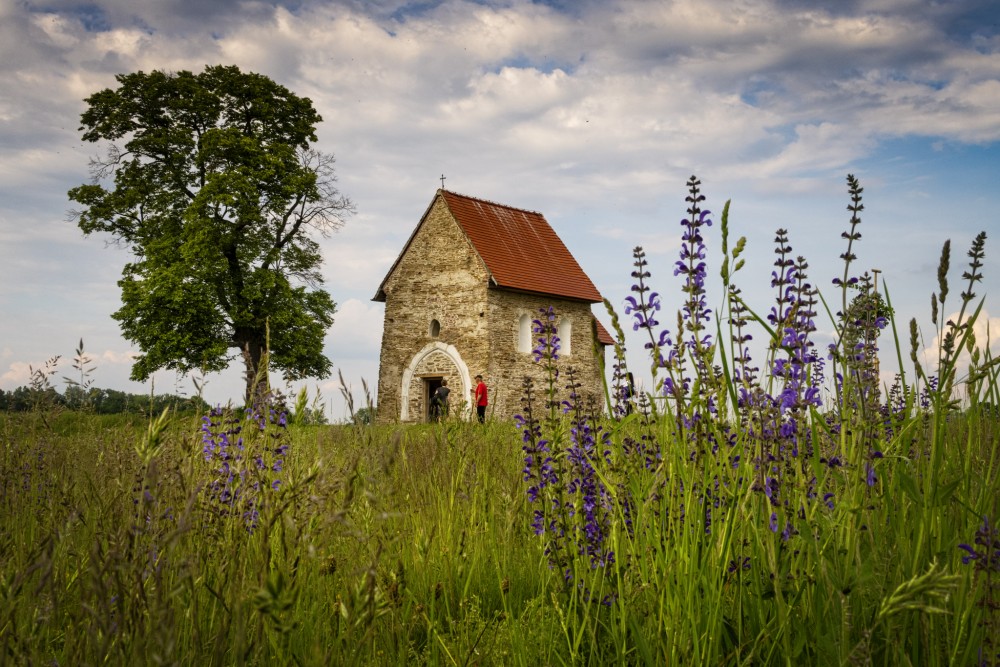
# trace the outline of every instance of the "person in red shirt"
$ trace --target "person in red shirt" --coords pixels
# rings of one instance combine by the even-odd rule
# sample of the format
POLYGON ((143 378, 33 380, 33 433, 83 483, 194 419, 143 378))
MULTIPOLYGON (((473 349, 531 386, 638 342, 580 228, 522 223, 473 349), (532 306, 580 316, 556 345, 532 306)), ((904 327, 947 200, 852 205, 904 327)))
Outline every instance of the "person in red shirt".
POLYGON ((483 381, 482 374, 475 377, 477 384, 473 391, 474 397, 474 404, 476 407, 478 421, 483 424, 485 420, 486 408, 488 404, 488 396, 487 387, 483 381))

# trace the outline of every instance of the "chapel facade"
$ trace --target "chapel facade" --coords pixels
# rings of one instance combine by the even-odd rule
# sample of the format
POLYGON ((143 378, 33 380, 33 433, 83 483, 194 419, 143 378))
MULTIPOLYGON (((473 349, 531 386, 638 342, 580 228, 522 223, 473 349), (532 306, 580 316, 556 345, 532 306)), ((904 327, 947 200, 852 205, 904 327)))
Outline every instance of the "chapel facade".
POLYGON ((482 375, 489 389, 488 418, 507 419, 521 412, 522 382, 526 375, 534 378, 537 393, 545 380, 542 367, 534 361, 532 323, 544 306, 554 308, 561 348, 557 367, 561 369, 560 385, 565 384, 565 369, 572 367, 581 386, 577 393, 603 410, 605 395, 603 381, 604 348, 614 340, 591 312, 591 305, 603 301, 599 292, 541 214, 439 189, 372 300, 386 303, 378 385, 378 421, 416 422, 428 420, 430 397, 444 379, 451 389, 451 414, 468 419, 475 375, 482 375))

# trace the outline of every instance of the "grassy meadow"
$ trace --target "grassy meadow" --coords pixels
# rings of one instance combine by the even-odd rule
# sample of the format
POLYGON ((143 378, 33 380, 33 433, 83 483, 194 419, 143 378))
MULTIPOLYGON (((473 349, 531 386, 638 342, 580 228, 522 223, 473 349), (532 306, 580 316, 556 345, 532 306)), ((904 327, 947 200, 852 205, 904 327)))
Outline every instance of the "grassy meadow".
POLYGON ((305 426, 305 396, 292 407, 264 401, 249 411, 216 409, 204 416, 110 416, 47 407, 0 417, 0 664, 399 665, 999 665, 1000 658, 1000 367, 970 326, 982 305, 972 292, 982 263, 984 234, 970 252, 957 322, 945 320, 948 264, 943 260, 933 307, 941 342, 936 368, 922 368, 887 295, 849 274, 860 211, 860 187, 849 178, 852 206, 840 285, 823 299, 805 278, 807 268, 778 231, 774 306, 755 314, 736 287, 742 241, 729 246, 726 212, 722 213, 724 308, 711 314, 705 306, 702 226, 709 223, 693 178, 679 268, 682 307, 660 325, 661 303, 638 247, 624 324, 649 337, 645 352, 627 355, 617 314, 618 343, 607 373, 609 414, 601 414, 581 395, 559 353, 555 313, 543 309, 535 322, 535 359, 548 370, 548 383, 524 386, 523 414, 515 422, 305 426), (836 325, 840 341, 821 352, 810 342, 819 310, 836 325), (653 392, 631 396, 627 364, 653 372, 653 392), (878 355, 896 357, 907 370, 890 386, 878 380, 878 355), (750 347, 749 330, 765 341, 763 356, 750 347))

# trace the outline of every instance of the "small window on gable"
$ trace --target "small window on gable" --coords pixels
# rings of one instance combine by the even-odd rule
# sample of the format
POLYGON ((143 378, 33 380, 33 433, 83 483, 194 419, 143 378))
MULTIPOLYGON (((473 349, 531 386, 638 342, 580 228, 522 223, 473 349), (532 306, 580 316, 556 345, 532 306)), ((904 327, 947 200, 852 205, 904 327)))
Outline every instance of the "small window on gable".
POLYGON ((532 348, 531 331, 531 319, 529 315, 525 314, 520 316, 518 323, 518 336, 517 351, 523 353, 530 353, 532 348))
POLYGON ((563 318, 558 325, 558 333, 560 348, 558 353, 562 356, 570 356, 572 352, 571 347, 572 326, 571 321, 567 318, 563 318))
POLYGON ((436 319, 432 319, 430 323, 429 332, 430 337, 437 338, 440 334, 440 322, 436 319))

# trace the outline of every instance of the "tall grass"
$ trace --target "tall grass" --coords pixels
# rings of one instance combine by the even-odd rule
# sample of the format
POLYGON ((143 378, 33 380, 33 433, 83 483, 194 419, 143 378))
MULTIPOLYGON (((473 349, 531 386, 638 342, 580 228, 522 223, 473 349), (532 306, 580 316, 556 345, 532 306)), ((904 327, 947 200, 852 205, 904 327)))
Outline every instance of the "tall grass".
MULTIPOLYGON (((608 303, 618 337, 613 378, 617 422, 606 423, 578 403, 572 388, 542 387, 543 399, 526 400, 522 426, 529 495, 535 505, 534 524, 552 568, 563 575, 564 598, 582 610, 576 636, 594 638, 584 655, 653 663, 740 664, 803 662, 811 664, 997 664, 997 580, 1000 570, 997 415, 989 400, 997 391, 996 363, 985 346, 975 348, 972 331, 983 304, 972 291, 981 278, 985 233, 973 241, 958 315, 948 319, 936 310, 947 298, 950 243, 945 243, 934 304, 940 347, 937 368, 922 369, 913 343, 914 384, 900 374, 892 387, 879 388, 878 335, 894 321, 888 291, 884 303, 869 277, 850 273, 861 236, 862 187, 849 175, 850 213, 836 313, 812 282, 805 259, 794 255, 785 229, 775 235, 774 305, 762 316, 745 303, 734 279, 745 242, 742 238, 721 266, 727 300, 720 314, 707 309, 704 230, 713 224, 697 179, 690 179, 680 256, 673 274, 681 278, 682 306, 674 323, 661 324, 663 296, 654 289, 644 251, 636 247, 632 291, 625 308, 635 330, 645 335, 654 388, 636 404, 630 398, 627 359, 619 318, 608 303), (828 349, 820 352, 813 340, 821 304, 838 335, 828 349), (749 324, 767 334, 763 360, 753 364, 749 324), (976 350, 969 374, 958 379, 958 357, 962 350, 976 350), (568 418, 540 412, 537 406, 561 405, 568 418), (961 384, 966 401, 955 400, 961 384)), ((538 359, 556 370, 559 345, 549 310, 543 309, 535 323, 538 359)), ((728 254, 728 203, 722 213, 723 252, 728 254)))
MULTIPOLYGON (((550 369, 544 386, 525 385, 524 409, 517 423, 305 426, 306 398, 291 408, 266 400, 248 412, 218 409, 198 420, 169 413, 145 422, 39 407, 35 413, 0 413, 0 664, 516 664, 886 664, 1000 664, 1000 535, 998 367, 983 340, 971 345, 969 318, 982 308, 971 295, 984 249, 977 238, 962 297, 963 316, 952 322, 935 312, 942 342, 941 361, 934 369, 913 365, 894 387, 878 387, 875 362, 880 332, 900 361, 906 356, 883 284, 884 304, 871 296, 872 283, 850 275, 862 210, 860 185, 850 179, 851 213, 839 293, 827 300, 808 283, 805 260, 793 257, 787 232, 776 235, 775 304, 768 314, 756 314, 736 286, 744 240, 728 247, 728 206, 722 215, 724 308, 710 314, 704 299, 703 236, 710 221, 693 178, 681 258, 682 310, 669 329, 656 321, 664 312, 643 253, 636 249, 633 295, 625 314, 649 340, 648 359, 629 356, 620 341, 609 388, 613 419, 578 400, 573 372, 563 365, 551 310, 538 314, 536 359, 550 369), (647 395, 627 393, 628 363, 650 363, 656 383, 647 395), (839 336, 829 351, 811 345, 818 311, 826 311, 839 336), (765 333, 764 359, 753 362, 749 331, 765 333), (959 352, 972 349, 971 368, 959 375, 959 352)), ((934 299, 941 308, 948 298, 946 269, 934 299)))
MULTIPOLYGON (((139 427, 127 424, 106 427, 97 416, 62 413, 48 431, 24 414, 6 415, 2 428, 3 503, 0 533, 3 659, 13 664, 249 663, 351 664, 428 662, 504 661, 515 654, 534 665, 553 661, 555 620, 548 603, 550 576, 523 521, 523 496, 512 426, 495 423, 484 428, 456 422, 438 427, 300 427, 281 434, 291 441, 280 486, 259 497, 256 525, 212 496, 216 465, 205 461, 200 423, 167 418, 139 427)), ((281 428, 269 423, 264 431, 243 437, 246 452, 279 432, 281 428)), ((244 435, 257 427, 246 421, 244 435)))

